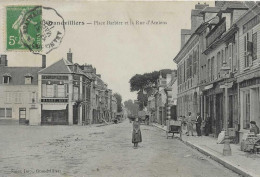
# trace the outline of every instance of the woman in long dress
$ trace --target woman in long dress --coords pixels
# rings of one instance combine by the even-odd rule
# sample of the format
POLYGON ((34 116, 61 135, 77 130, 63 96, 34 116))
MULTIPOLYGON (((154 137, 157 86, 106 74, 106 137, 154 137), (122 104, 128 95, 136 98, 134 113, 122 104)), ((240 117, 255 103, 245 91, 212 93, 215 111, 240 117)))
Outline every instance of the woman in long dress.
POLYGON ((142 142, 142 137, 140 127, 140 121, 139 123, 138 119, 135 119, 134 123, 133 121, 133 125, 132 140, 133 145, 134 143, 134 148, 137 148, 138 147, 138 143, 142 142))

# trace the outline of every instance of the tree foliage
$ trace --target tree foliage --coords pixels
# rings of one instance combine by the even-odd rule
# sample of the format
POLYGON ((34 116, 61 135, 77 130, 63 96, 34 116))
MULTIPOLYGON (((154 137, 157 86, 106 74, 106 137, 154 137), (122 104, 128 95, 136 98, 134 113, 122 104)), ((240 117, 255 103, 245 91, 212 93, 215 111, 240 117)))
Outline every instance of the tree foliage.
POLYGON ((172 72, 172 70, 170 69, 163 69, 159 71, 154 71, 149 73, 139 74, 134 75, 130 80, 129 82, 130 84, 130 91, 132 92, 137 91, 137 99, 139 102, 139 106, 141 110, 142 110, 144 106, 147 106, 148 98, 153 92, 157 84, 157 80, 159 79, 160 73, 165 79, 166 75, 167 74, 172 72))
POLYGON ((122 110, 122 97, 119 93, 115 93, 112 95, 116 98, 117 102, 117 112, 121 112, 122 110))
POLYGON ((139 105, 134 103, 134 102, 130 99, 124 102, 124 106, 129 110, 131 115, 137 115, 139 110, 139 105))

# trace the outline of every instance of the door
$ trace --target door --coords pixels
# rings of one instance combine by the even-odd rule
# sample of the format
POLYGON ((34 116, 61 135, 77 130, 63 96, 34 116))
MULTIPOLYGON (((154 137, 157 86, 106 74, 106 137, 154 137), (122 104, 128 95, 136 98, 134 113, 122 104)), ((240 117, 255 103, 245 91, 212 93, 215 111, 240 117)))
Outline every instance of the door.
POLYGON ((26 122, 26 108, 19 108, 19 124, 25 124, 26 122))
POLYGON ((223 103, 224 105, 223 98, 223 94, 217 94, 216 99, 216 131, 215 133, 217 137, 218 135, 222 130, 223 128, 223 106, 224 108, 223 103))

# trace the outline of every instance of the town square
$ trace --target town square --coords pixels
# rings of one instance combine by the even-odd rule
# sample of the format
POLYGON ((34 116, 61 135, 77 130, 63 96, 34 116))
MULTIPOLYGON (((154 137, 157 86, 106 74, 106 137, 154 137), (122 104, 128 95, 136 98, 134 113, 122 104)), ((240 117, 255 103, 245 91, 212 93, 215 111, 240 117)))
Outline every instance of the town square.
POLYGON ((260 54, 260 2, 256 1, 137 1, 64 1, 60 0, 48 1, 13 1, 0 0, 0 160, 0 177, 32 176, 41 177, 49 176, 84 177, 209 177, 235 176, 260 177, 260 172, 260 54))

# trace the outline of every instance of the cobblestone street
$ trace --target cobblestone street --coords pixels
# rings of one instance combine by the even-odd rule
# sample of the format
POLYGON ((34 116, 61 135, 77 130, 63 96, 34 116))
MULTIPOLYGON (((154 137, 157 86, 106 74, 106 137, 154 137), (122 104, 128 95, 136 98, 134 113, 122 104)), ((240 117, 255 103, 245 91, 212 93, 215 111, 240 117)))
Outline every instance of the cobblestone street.
POLYGON ((94 126, 36 126, 1 126, 1 150, 0 159, 1 177, 10 176, 104 176, 109 177, 134 176, 146 177, 155 176, 186 176, 237 176, 236 174, 228 170, 205 156, 186 146, 177 139, 166 139, 164 132, 154 127, 143 125, 141 127, 143 140, 138 149, 133 149, 131 138, 132 125, 127 120, 122 123, 98 127, 94 126))

